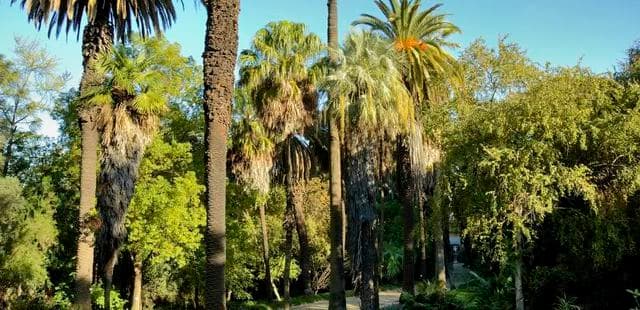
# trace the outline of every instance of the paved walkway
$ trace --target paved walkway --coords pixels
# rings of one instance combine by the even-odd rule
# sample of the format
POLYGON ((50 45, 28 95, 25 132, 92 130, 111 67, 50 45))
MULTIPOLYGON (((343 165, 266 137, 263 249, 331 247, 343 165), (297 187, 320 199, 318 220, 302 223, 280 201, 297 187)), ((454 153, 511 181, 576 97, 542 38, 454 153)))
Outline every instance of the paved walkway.
MULTIPOLYGON (((379 300, 381 309, 400 309, 399 304, 400 290, 379 291, 379 300)), ((464 267, 462 263, 454 262, 451 275, 453 287, 457 287, 467 282, 473 278, 468 269, 464 267)), ((301 310, 305 309, 312 310, 324 310, 328 309, 328 300, 323 300, 312 303, 301 305, 293 306, 292 309, 301 310)), ((347 297, 346 301, 347 303, 347 309, 359 309, 359 297, 347 297)))
MULTIPOLYGON (((391 290, 387 291, 379 291, 379 301, 381 309, 392 309, 399 304, 400 290, 391 290)), ((308 304, 293 306, 292 309, 303 310, 303 309, 314 310, 324 310, 328 309, 328 300, 323 300, 308 304)), ((360 302, 358 297, 346 297, 347 309, 359 309, 359 302, 360 302)))

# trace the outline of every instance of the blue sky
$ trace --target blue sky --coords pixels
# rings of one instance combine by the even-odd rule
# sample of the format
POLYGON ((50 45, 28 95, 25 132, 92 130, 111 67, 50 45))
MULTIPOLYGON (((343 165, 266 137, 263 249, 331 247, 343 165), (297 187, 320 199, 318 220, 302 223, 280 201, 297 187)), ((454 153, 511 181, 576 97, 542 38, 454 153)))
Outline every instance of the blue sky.
MULTIPOLYGON (((583 65, 589 66, 596 72, 611 71, 616 63, 624 57, 624 52, 635 40, 640 39, 640 1, 636 0, 535 0, 442 0, 443 6, 440 11, 450 14, 450 20, 462 29, 462 33, 453 39, 463 47, 480 36, 493 45, 499 36, 508 35, 510 40, 521 45, 533 60, 540 63, 550 62, 556 65, 575 65, 580 58, 583 65)), ((249 47, 253 34, 270 21, 286 19, 307 24, 310 31, 326 38, 326 0, 241 0, 241 10, 239 22, 239 44, 241 49, 249 47)), ((13 36, 17 35, 39 40, 54 55, 60 59, 62 69, 70 72, 74 78, 71 86, 75 86, 81 71, 80 45, 74 34, 48 39, 45 30, 37 32, 33 25, 27 23, 26 14, 16 5, 10 7, 9 0, 0 0, 0 54, 10 55, 13 48, 13 36)), ((183 48, 183 53, 200 61, 204 38, 205 9, 194 4, 200 1, 184 0, 185 9, 178 11, 177 23, 165 33, 169 40, 179 42, 183 48)), ((349 31, 350 23, 362 13, 372 13, 378 15, 378 11, 372 0, 339 0, 339 29, 341 38, 349 31)), ((54 134, 56 124, 46 121, 43 128, 44 133, 54 134)), ((426 6, 437 2, 423 0, 426 6)))

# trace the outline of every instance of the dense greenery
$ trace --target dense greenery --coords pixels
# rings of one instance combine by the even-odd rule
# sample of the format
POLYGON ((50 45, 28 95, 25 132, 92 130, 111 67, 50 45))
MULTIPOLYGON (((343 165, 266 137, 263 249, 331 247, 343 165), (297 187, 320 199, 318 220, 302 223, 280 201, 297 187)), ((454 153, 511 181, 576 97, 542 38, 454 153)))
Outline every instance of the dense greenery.
MULTIPOLYGON (((84 228, 97 236, 91 296, 94 309, 198 309, 212 304, 210 270, 221 256, 211 252, 212 213, 209 194, 225 196, 224 301, 231 308, 278 307, 325 298, 332 284, 330 256, 335 247, 345 247, 344 274, 347 289, 360 298, 362 309, 379 308, 378 290, 403 288, 399 307, 413 309, 639 309, 640 294, 640 152, 640 47, 635 42, 615 72, 598 74, 579 64, 569 67, 541 65, 528 57, 524 48, 502 36, 494 47, 479 38, 460 50, 450 36, 460 31, 440 10, 440 5, 423 8, 419 0, 375 1, 383 16, 363 14, 339 48, 330 49, 303 24, 286 21, 271 22, 257 32, 249 49, 240 52, 226 145, 226 191, 210 193, 210 154, 211 106, 202 105, 208 77, 194 60, 181 55, 180 46, 161 38, 128 37, 128 41, 95 54, 89 68, 96 79, 80 91, 64 89, 68 76, 38 43, 16 38, 14 55, 0 55, 0 165, 0 309, 69 309, 81 290, 75 287, 78 241, 84 228), (81 153, 86 133, 77 120, 87 111, 93 111, 100 145, 96 205, 80 218, 81 153), (330 214, 330 122, 337 127, 343 199, 337 205, 342 214, 330 214), (39 135, 40 117, 47 112, 59 123, 59 137, 51 138, 39 135), (342 226, 338 244, 329 238, 335 225, 342 226), (463 241, 455 253, 451 244, 458 236, 463 241)), ((143 35, 160 21, 141 16, 143 35)), ((173 6, 162 3, 167 11, 162 24, 173 20, 173 6)), ((116 25, 120 36, 129 31, 126 20, 116 25)), ((25 2, 27 11, 42 13, 40 7, 25 2)))

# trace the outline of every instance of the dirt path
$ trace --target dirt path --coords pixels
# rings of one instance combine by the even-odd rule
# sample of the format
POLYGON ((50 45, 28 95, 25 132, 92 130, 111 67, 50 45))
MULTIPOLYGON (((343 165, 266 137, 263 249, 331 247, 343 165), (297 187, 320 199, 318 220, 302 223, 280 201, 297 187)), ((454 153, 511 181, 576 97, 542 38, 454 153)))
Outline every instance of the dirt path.
MULTIPOLYGON (((380 309, 390 309, 394 306, 399 304, 400 290, 390 290, 388 291, 380 291, 379 295, 380 309)), ((322 309, 324 310, 328 309, 328 300, 324 300, 308 304, 293 306, 292 309, 303 310, 301 309, 318 310, 322 309)), ((359 309, 359 298, 355 297, 347 297, 346 301, 347 303, 347 309, 359 309)))

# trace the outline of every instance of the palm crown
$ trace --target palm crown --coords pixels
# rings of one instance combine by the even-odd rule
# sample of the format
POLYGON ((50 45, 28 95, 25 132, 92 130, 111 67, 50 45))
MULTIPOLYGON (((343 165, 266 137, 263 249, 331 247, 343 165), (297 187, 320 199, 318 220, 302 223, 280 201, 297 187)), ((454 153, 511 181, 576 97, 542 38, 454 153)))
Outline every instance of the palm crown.
POLYGON ((423 100, 428 90, 427 84, 432 75, 447 72, 455 65, 455 59, 443 48, 457 46, 453 43, 448 41, 450 35, 460 32, 459 28, 446 20, 446 14, 435 14, 441 4, 434 5, 425 10, 420 10, 421 0, 389 0, 389 5, 381 0, 376 0, 377 5, 384 16, 384 20, 368 14, 362 14, 360 19, 352 23, 356 25, 367 25, 374 31, 382 33, 387 39, 391 40, 394 48, 405 55, 407 62, 405 77, 411 89, 412 95, 419 100, 423 100))
POLYGON ((29 19, 40 29, 42 25, 48 23, 49 35, 54 31, 58 36, 63 30, 67 33, 72 30, 79 35, 82 22, 85 14, 89 22, 93 22, 97 17, 107 18, 115 28, 118 38, 124 39, 132 32, 134 21, 140 33, 144 36, 168 27, 175 21, 176 15, 175 8, 172 0, 153 0, 149 1, 127 0, 11 0, 11 4, 19 2, 21 7, 26 10, 29 19))
POLYGON ((316 103, 314 83, 318 70, 313 65, 320 56, 323 50, 323 45, 319 37, 306 31, 306 27, 302 24, 285 21, 272 22, 256 33, 251 49, 242 51, 240 57, 240 85, 248 89, 256 105, 258 114, 265 124, 266 128, 273 132, 279 132, 282 138, 310 123, 311 114, 316 108, 316 103))

